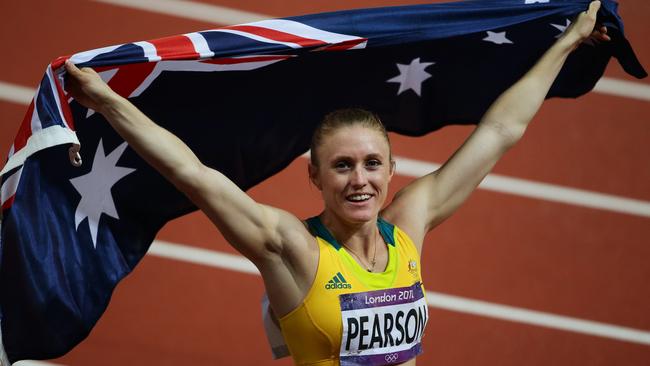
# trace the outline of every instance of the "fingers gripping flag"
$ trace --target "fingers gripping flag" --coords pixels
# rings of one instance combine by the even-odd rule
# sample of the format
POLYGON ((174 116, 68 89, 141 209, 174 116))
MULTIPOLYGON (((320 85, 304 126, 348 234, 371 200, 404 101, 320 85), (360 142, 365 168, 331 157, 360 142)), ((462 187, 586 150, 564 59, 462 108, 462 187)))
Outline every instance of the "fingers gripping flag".
MULTIPOLYGON (((447 125, 476 123, 493 100, 522 75, 588 5, 589 0, 484 0, 452 3, 347 11, 256 22, 158 39, 111 46, 56 59, 50 64, 22 123, 1 174, 0 281, 0 323, 2 339, 9 360, 53 358, 62 355, 86 337, 106 307, 115 285, 137 265, 164 222, 197 209, 181 194, 141 160, 96 112, 85 109, 65 94, 63 62, 68 58, 81 67, 93 67, 115 91, 131 100, 151 118, 184 140, 204 163, 224 173, 245 190, 276 173, 307 150, 313 129, 324 113, 340 107, 361 106, 377 112, 391 131, 418 136, 447 125), (78 145, 84 160, 80 167, 75 157, 78 145)), ((570 56, 548 97, 577 97, 592 89, 612 55, 617 58, 627 72, 637 77, 646 76, 623 35, 623 25, 613 0, 604 0, 599 16, 614 40, 607 44, 584 44, 570 56)))

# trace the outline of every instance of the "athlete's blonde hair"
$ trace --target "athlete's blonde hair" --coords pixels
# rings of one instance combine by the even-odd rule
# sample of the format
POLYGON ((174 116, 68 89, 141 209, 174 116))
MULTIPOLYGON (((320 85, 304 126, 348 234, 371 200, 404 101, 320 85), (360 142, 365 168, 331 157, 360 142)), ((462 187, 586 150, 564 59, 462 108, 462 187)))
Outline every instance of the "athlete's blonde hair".
POLYGON ((385 127, 379 118, 375 113, 359 108, 346 108, 336 110, 329 113, 325 116, 312 135, 311 146, 311 155, 310 160, 312 165, 318 166, 318 148, 322 143, 324 138, 340 128, 358 125, 380 132, 388 144, 389 150, 389 158, 392 162, 392 156, 390 140, 385 127))

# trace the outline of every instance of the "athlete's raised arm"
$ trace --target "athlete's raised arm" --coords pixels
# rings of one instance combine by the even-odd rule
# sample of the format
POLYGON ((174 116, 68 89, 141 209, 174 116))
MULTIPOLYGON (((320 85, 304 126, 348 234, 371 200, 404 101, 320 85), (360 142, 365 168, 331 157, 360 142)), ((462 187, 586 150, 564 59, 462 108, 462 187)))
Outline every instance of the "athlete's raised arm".
POLYGON ((481 120, 477 127, 464 143, 442 167, 436 171, 416 180, 399 192, 391 204, 385 211, 384 216, 401 226, 414 237, 415 243, 421 243, 425 234, 448 217, 461 205, 507 150, 520 140, 529 123, 540 107, 551 86, 561 69, 568 55, 590 36, 599 41, 609 41, 605 27, 594 30, 597 12, 600 7, 600 1, 591 1, 588 10, 580 14, 570 27, 523 77, 501 95, 491 106, 481 120))
POLYGON ((257 203, 221 173, 202 164, 188 146, 173 134, 153 122, 126 99, 111 90, 91 68, 79 69, 68 60, 65 65, 69 76, 65 86, 68 92, 81 104, 102 114, 121 137, 145 160, 181 191, 211 219, 230 243, 244 255, 260 266, 277 254, 281 254, 287 238, 297 239, 296 234, 308 237, 308 232, 297 218, 287 212, 257 203))

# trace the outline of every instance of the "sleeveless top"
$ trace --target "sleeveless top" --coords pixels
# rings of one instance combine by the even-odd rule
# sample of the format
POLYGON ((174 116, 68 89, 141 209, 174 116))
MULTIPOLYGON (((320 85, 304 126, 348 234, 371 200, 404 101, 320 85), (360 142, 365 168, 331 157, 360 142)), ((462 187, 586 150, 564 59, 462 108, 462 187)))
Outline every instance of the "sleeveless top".
POLYGON ((316 277, 304 300, 296 309, 279 319, 282 336, 296 365, 390 365, 404 362, 421 353, 421 340, 428 317, 428 311, 421 279, 419 254, 412 241, 401 229, 379 218, 378 227, 388 249, 389 257, 386 270, 381 273, 372 273, 361 267, 344 247, 337 242, 318 217, 307 220, 311 232, 316 236, 320 253, 316 277))

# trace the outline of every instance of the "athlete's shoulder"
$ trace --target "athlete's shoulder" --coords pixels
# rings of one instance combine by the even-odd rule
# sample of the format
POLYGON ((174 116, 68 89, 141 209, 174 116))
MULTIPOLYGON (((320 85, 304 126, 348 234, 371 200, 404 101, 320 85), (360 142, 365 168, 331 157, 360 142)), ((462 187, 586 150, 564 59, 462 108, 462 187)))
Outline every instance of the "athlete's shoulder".
POLYGON ((402 225, 395 223, 384 217, 378 217, 378 224, 379 228, 387 243, 393 245, 400 244, 406 244, 415 245, 415 243, 409 232, 408 232, 402 228, 402 225))

